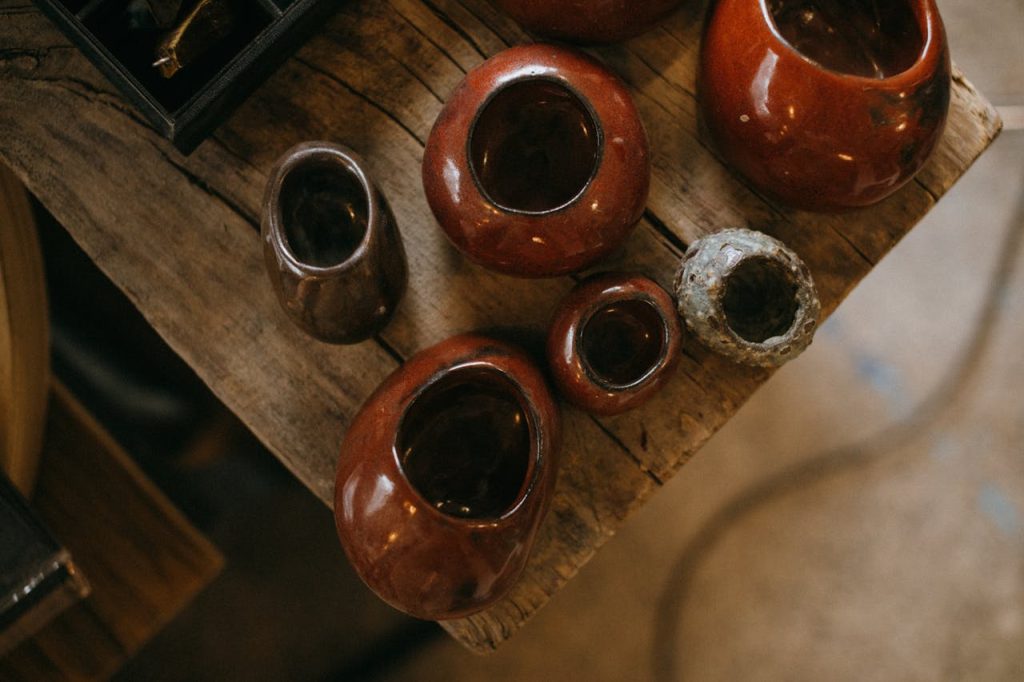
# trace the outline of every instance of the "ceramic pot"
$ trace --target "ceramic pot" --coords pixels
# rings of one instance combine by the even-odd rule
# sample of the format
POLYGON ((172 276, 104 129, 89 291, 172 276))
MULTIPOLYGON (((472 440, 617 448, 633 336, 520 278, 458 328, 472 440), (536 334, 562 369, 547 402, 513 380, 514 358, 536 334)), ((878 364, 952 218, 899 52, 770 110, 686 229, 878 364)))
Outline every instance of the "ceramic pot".
POLYGON ((594 276, 577 285, 559 306, 550 328, 547 343, 548 362, 559 390, 567 400, 583 410, 600 415, 618 414, 639 406, 651 398, 670 378, 679 360, 683 331, 672 297, 654 281, 642 276, 616 273, 594 276))
POLYGON ((587 44, 604 44, 624 41, 647 31, 663 20, 680 4, 682 0, 632 0, 628 2, 621 0, 495 0, 495 4, 527 30, 544 37, 587 44))
POLYGON ((329 343, 350 344, 363 341, 382 329, 392 316, 404 292, 407 278, 406 259, 401 237, 393 215, 383 195, 372 182, 361 159, 348 148, 325 142, 306 142, 290 149, 277 163, 270 173, 263 202, 262 235, 267 271, 282 307, 291 319, 313 337, 329 343))
POLYGON ((423 175, 426 196, 439 223, 455 246, 473 261, 498 272, 525 277, 554 276, 580 270, 620 247, 643 214, 650 181, 648 138, 630 95, 620 80, 595 60, 575 50, 537 43, 505 50, 470 72, 453 93, 434 125, 425 149, 423 175))
POLYGON ((686 252, 676 279, 678 309, 690 331, 706 346, 740 363, 769 367, 779 366, 799 355, 812 341, 818 322, 820 307, 814 282, 805 264, 795 253, 779 241, 765 234, 745 229, 729 229, 695 241, 686 252))
POLYGON ((560 414, 540 372, 520 349, 481 335, 457 336, 416 355, 395 372, 372 395, 351 424, 340 453, 335 494, 335 518, 340 541, 361 579, 387 603, 417 618, 440 620, 465 616, 487 607, 508 592, 522 572, 539 526, 549 506, 556 479, 560 442, 560 414))
POLYGON ((699 93, 704 120, 725 159, 760 191, 796 208, 821 211, 840 211, 871 205, 892 194, 915 175, 931 154, 944 129, 950 98, 950 61, 944 27, 934 0, 721 0, 710 15, 703 41, 699 93))

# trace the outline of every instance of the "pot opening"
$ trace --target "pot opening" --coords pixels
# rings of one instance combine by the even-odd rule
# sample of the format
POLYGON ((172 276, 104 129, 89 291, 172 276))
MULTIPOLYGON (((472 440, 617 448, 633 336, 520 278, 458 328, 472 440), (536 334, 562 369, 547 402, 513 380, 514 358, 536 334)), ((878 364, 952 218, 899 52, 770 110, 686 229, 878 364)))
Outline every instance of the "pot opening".
POLYGON ((602 134, 596 117, 588 103, 565 85, 551 79, 533 78, 515 81, 496 92, 481 109, 471 130, 468 151, 471 170, 480 190, 492 203, 509 212, 540 214, 566 207, 581 196, 597 172, 602 152, 602 134))
POLYGON ((594 378, 609 388, 621 390, 640 383, 652 373, 664 357, 666 346, 665 321, 656 307, 649 301, 640 299, 614 301, 601 307, 592 314, 583 327, 580 340, 580 351, 583 362, 594 378))
POLYGON ((429 387, 411 404, 401 422, 397 442, 400 463, 407 479, 427 502, 446 515, 471 519, 497 519, 517 504, 526 486, 533 452, 531 422, 520 390, 500 371, 486 368, 468 367, 455 370, 429 387))
POLYGON ((769 9, 778 33, 798 52, 825 68, 849 75, 880 79, 888 78, 907 70, 919 59, 924 47, 924 40, 917 16, 908 0, 769 0, 769 9))
POLYGON ((280 215, 287 245, 296 259, 305 264, 317 267, 329 267, 341 264, 352 256, 364 239, 369 224, 369 204, 367 191, 358 177, 342 164, 335 160, 315 159, 301 163, 288 172, 282 183, 280 191, 280 215))
POLYGON ((799 307, 797 298, 798 286, 791 274, 784 264, 768 258, 754 257, 739 264, 728 276, 722 298, 722 307, 729 326, 736 335, 750 343, 762 343, 771 338, 787 334, 794 325, 799 307))

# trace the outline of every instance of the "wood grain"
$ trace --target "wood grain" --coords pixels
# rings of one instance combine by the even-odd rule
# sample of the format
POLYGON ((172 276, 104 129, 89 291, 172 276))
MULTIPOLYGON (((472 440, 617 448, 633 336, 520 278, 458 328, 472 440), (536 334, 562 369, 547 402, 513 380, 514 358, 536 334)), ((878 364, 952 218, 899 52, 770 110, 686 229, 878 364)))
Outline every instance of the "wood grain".
MULTIPOLYGON (((43 19, 19 1, 0 2, 0 84, 12 97, 0 100, 0 151, 87 251, 230 408, 326 503, 331 497, 334 459, 345 425, 363 399, 401 359, 454 333, 478 328, 513 327, 542 332, 558 300, 574 284, 571 278, 529 282, 493 275, 465 261, 448 245, 427 209, 419 176, 423 145, 444 100, 470 67, 526 36, 484 0, 369 0, 345 3, 324 29, 283 66, 191 157, 183 159, 153 133, 43 19), (261 268, 255 230, 265 175, 277 156, 296 142, 317 137, 342 142, 363 154, 394 209, 410 256, 410 288, 395 320, 373 343, 342 349, 317 345, 290 327, 274 301, 261 268)), ((937 154, 920 178, 880 206, 840 217, 791 212, 767 202, 724 168, 702 133, 696 113, 694 79, 703 3, 689 3, 664 26, 629 43, 595 52, 631 85, 655 149, 650 210, 626 248, 600 267, 640 270, 668 284, 686 243, 729 225, 765 230, 790 244, 810 265, 829 313, 913 226, 997 135, 1000 123, 992 107, 958 74, 949 129, 937 154)), ((524 579, 509 598, 483 614, 444 625, 459 641, 480 652, 495 649, 557 592, 634 511, 696 452, 768 376, 768 372, 735 366, 689 342, 678 377, 652 404, 633 413, 602 421, 568 410, 565 465, 553 506, 524 579)))
POLYGON ((0 468, 25 497, 31 497, 41 450, 47 403, 50 373, 48 308, 42 259, 29 197, 22 183, 0 163, 0 468))
POLYGON ((218 574, 223 562, 221 555, 148 480, 125 453, 60 383, 54 385, 37 494, 33 506, 50 529, 67 547, 92 588, 88 598, 71 607, 0 661, 0 679, 13 681, 104 680, 110 676, 218 574))

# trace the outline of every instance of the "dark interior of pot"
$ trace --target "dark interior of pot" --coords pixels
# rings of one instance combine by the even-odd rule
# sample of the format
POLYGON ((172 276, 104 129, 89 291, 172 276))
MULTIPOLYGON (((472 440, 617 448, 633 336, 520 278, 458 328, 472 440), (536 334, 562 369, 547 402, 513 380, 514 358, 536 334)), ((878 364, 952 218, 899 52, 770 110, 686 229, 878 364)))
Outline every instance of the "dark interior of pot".
POLYGON ((722 307, 730 327, 740 338, 753 343, 761 343, 773 337, 785 335, 793 327, 799 307, 797 296, 798 287, 786 266, 769 258, 751 258, 739 264, 728 277, 722 297, 722 307))
POLYGON ((910 4, 916 0, 769 0, 771 15, 780 34, 794 49, 827 69, 851 75, 882 79, 901 73, 911 67, 922 53, 924 42, 917 18, 910 4))
POLYGON ((491 519, 500 517, 516 503, 524 487, 530 469, 531 449, 531 428, 519 389, 499 371, 482 368, 467 368, 456 370, 425 390, 410 406, 401 423, 397 443, 402 468, 408 480, 424 499, 443 513, 460 518, 491 519))
POLYGON ((316 160, 300 164, 289 171, 283 181, 280 192, 280 212, 286 240, 292 253, 300 262, 317 267, 330 267, 344 262, 353 254, 362 241, 368 227, 369 211, 367 193, 358 178, 340 163, 323 160, 316 160))
POLYGON ((561 84, 547 79, 529 79, 514 82, 493 95, 479 113, 472 130, 469 145, 469 161, 480 190, 492 203, 507 210, 526 213, 543 213, 566 206, 581 195, 596 172, 601 156, 601 135, 598 124, 589 108, 573 91, 561 84))
POLYGON ((614 302, 600 308, 592 314, 583 327, 580 340, 580 350, 584 364, 599 382, 611 388, 626 388, 641 382, 657 367, 665 352, 665 322, 656 307, 649 300, 633 299, 614 302))

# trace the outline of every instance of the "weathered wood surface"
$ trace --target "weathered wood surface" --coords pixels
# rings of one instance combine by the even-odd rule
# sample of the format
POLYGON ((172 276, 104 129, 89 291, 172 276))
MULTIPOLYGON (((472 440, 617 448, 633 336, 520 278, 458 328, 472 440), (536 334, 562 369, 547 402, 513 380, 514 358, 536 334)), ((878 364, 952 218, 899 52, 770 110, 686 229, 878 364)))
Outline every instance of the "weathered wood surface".
POLYGON ((216 548, 161 494, 110 436, 60 383, 54 383, 37 490, 32 505, 49 529, 68 550, 91 587, 91 594, 56 618, 0 660, 0 681, 29 682, 107 680, 206 586, 219 572, 224 560, 216 548))
MULTIPOLYGON (((128 294, 158 331, 288 467, 327 503, 331 503, 335 455, 347 422, 366 396, 405 357, 458 331, 512 325, 541 330, 572 280, 520 281, 488 273, 462 259, 445 241, 423 198, 419 169, 423 145, 444 99, 468 69, 525 35, 484 0, 352 0, 188 159, 182 157, 150 130, 85 60, 24 0, 0 0, 0 154, 29 184, 105 272, 128 294), (264 276, 256 232, 264 176, 277 156, 293 144, 313 137, 340 141, 364 154, 396 212, 410 258, 410 290, 394 322, 374 341, 350 348, 326 347, 306 338, 283 318, 264 276)), ((624 251, 601 266, 643 270, 667 285, 687 242, 727 226, 751 226, 789 242, 814 271, 826 311, 830 312, 990 144, 1001 126, 993 108, 957 75, 950 124, 940 149, 923 173, 896 196, 872 209, 836 217, 786 211, 762 200, 722 166, 699 129, 694 96, 697 51, 704 2, 693 2, 659 29, 627 44, 596 52, 631 85, 653 141, 654 173, 648 214, 624 251)), ((465 645, 484 652, 501 644, 567 582, 638 506, 695 453, 768 376, 767 372, 734 366, 689 343, 678 377, 654 403, 627 416, 598 420, 567 410, 565 463, 555 501, 524 579, 510 597, 485 613, 445 625, 465 645)))

